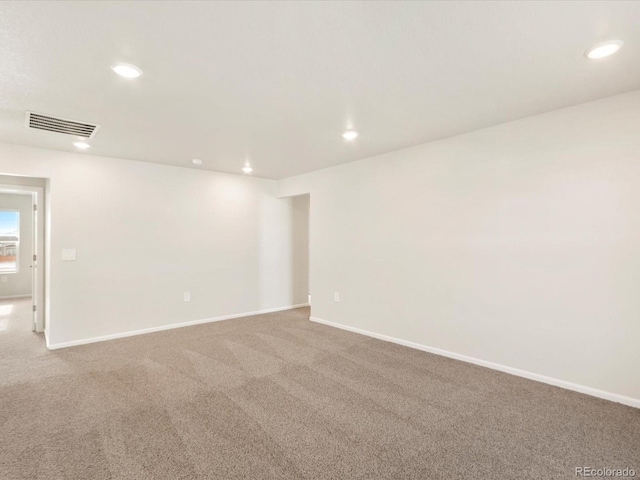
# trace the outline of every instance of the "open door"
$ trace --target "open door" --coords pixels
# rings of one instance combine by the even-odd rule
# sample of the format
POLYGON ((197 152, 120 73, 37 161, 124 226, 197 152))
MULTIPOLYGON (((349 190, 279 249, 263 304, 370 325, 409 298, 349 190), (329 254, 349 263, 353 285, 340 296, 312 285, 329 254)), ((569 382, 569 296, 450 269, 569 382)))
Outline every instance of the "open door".
MULTIPOLYGON (((44 228, 44 187, 4 184, 0 184, 0 194, 8 194, 12 197, 22 197, 26 201, 15 203, 21 205, 16 213, 16 238, 2 237, 0 256, 5 261, 1 263, 0 273, 5 269, 4 274, 15 275, 16 285, 23 285, 22 275, 28 273, 28 278, 24 278, 24 286, 32 285, 28 296, 25 291, 10 292, 6 298, 31 297, 32 311, 31 330, 37 332, 43 332, 45 325, 44 299, 45 301, 44 258, 45 233, 44 228), (33 227, 23 232, 19 226, 21 223, 33 227), (24 247, 31 246, 26 256, 21 253, 24 249, 19 247, 20 245, 24 247), (6 259, 11 260, 11 253, 13 253, 13 264, 6 259), (30 230, 30 234, 25 233, 30 230)), ((5 222, 8 226, 7 219, 11 218, 5 214, 5 222)), ((7 284, 6 275, 2 279, 3 283, 7 284)))
POLYGON ((44 257, 44 243, 43 198, 44 193, 42 187, 31 187, 34 189, 32 197, 33 199, 33 250, 32 261, 31 265, 32 271, 32 303, 33 315, 32 330, 38 332, 44 332, 44 273, 41 267, 44 257))

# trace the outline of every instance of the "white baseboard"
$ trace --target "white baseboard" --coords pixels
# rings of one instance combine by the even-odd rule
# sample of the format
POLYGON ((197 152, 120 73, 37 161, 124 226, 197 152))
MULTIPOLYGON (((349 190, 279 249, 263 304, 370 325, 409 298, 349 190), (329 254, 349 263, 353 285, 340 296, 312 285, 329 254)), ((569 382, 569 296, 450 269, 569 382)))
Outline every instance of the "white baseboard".
POLYGON ((48 335, 46 335, 47 348, 53 350, 99 342, 156 332, 197 325, 256 315, 288 310, 309 306, 306 303, 300 304, 273 308, 250 312, 222 316, 172 324, 113 334, 53 344, 49 343, 48 335))
POLYGON ((386 341, 431 353, 466 362, 525 378, 582 393, 640 409, 640 399, 630 397, 585 386, 543 375, 464 355, 437 348, 424 345, 344 325, 314 317, 308 317, 311 321, 322 324, 386 341))
POLYGON ((24 298, 31 298, 32 296, 32 294, 24 294, 26 295, 21 295, 5 296, 1 296, 0 299, 1 300, 17 299, 24 298))

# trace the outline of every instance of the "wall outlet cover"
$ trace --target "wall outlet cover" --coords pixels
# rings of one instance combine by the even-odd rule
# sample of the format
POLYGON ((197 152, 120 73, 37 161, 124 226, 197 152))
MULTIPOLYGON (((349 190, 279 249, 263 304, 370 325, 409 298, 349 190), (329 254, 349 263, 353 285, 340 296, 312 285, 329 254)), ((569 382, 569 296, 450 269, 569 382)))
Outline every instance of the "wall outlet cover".
POLYGON ((62 260, 65 261, 75 261, 76 259, 76 249, 63 249, 62 254, 62 260))

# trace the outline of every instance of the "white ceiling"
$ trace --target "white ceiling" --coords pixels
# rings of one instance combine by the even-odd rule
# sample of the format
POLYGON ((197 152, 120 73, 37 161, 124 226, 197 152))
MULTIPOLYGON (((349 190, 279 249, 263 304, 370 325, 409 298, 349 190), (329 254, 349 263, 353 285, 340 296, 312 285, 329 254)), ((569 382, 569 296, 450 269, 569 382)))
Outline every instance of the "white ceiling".
POLYGON ((296 2, 20 2, 0 2, 0 141, 70 151, 73 137, 25 128, 25 109, 101 125, 88 153, 236 173, 249 158, 258 177, 281 178, 640 88, 640 2, 296 2), (626 41, 619 54, 596 62, 585 59, 583 53, 590 45, 613 38, 626 41), (109 66, 118 61, 136 64, 145 71, 141 79, 127 80, 114 75, 109 66), (358 129, 360 137, 350 144, 340 137, 346 127, 358 129), (203 159, 201 168, 190 165, 193 158, 203 159))

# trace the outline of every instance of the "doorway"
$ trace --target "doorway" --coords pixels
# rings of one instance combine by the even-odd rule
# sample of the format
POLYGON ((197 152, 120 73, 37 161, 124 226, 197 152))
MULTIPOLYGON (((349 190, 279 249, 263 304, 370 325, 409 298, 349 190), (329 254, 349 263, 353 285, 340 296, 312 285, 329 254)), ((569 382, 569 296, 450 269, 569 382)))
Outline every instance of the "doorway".
POLYGON ((0 184, 0 300, 6 311, 10 307, 18 307, 21 312, 20 318, 24 318, 27 311, 30 325, 24 327, 36 332, 43 332, 45 328, 44 289, 44 187, 7 184, 0 184))
POLYGON ((310 237, 309 233, 310 205, 310 194, 305 194, 291 197, 292 213, 292 235, 293 293, 293 303, 298 305, 311 304, 310 269, 310 237))

